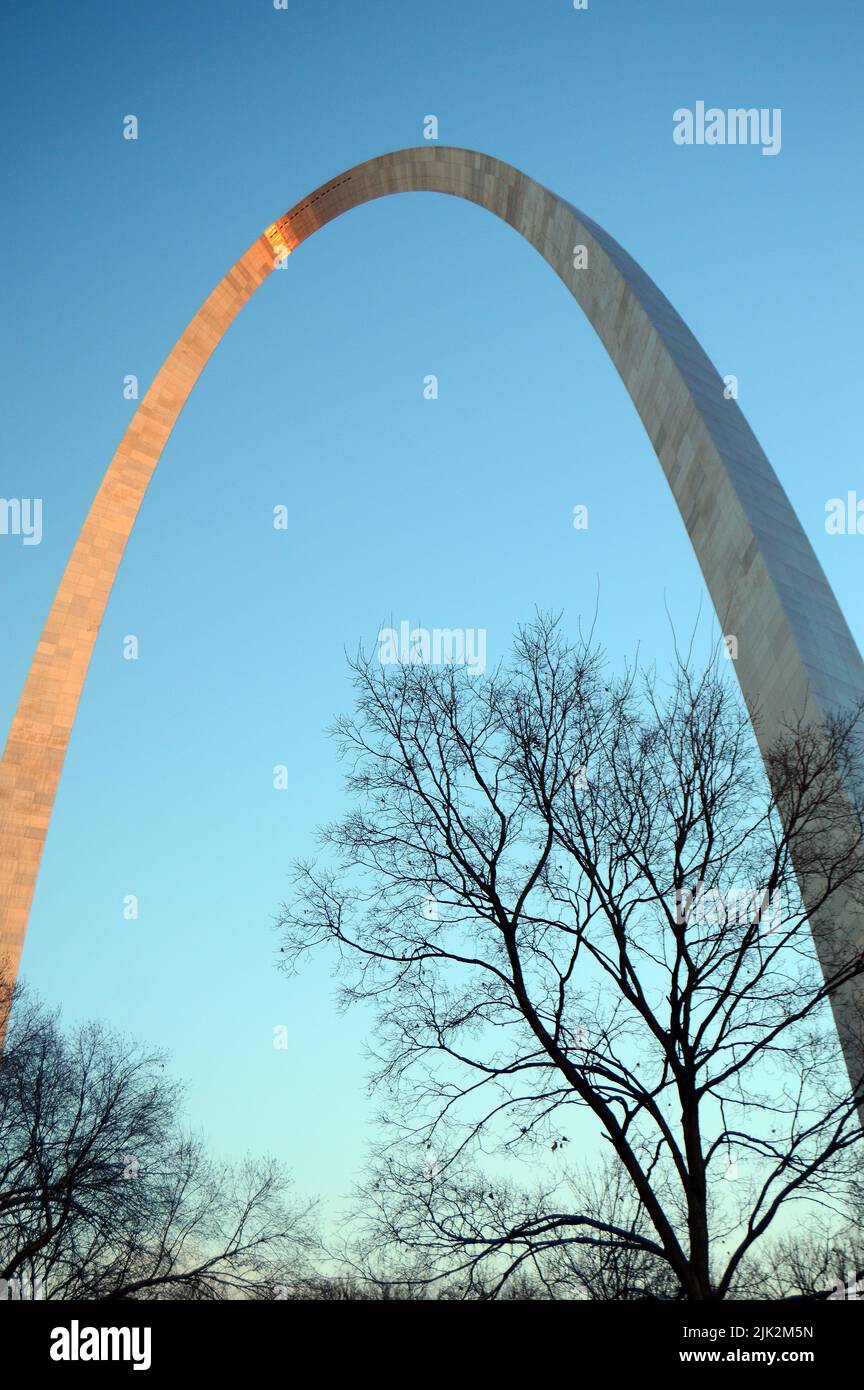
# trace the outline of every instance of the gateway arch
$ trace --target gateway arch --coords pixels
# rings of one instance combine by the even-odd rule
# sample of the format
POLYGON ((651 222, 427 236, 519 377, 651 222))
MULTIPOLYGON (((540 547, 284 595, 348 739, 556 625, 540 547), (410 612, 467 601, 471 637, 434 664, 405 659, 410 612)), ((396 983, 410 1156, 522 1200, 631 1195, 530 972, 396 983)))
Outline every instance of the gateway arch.
MULTIPOLYGON (((685 323, 646 273, 608 233, 574 207, 516 169, 486 154, 428 145, 388 154, 354 167, 311 193, 266 230, 224 276, 182 334, 144 397, 113 457, 75 544, 38 643, 0 763, 0 957, 13 977, 17 970, 49 820, 88 664, 124 548, 165 443, 206 362, 237 314, 280 261, 327 222, 369 200, 399 192, 424 191, 453 195, 480 205, 507 222, 539 251, 584 310, 612 360, 647 430, 692 542, 723 631, 738 638, 736 670, 750 713, 760 710, 756 733, 764 755, 789 719, 804 718, 820 728, 831 715, 864 702, 864 664, 819 562, 766 456, 735 401, 724 398, 724 382, 685 323)), ((849 896, 832 898, 831 924, 810 917, 823 970, 831 969, 832 938, 864 948, 863 917, 849 896)), ((848 985, 833 995, 834 1012, 854 1091, 862 1079, 861 990, 848 985)), ((849 787, 848 815, 855 816, 853 791, 849 787)))

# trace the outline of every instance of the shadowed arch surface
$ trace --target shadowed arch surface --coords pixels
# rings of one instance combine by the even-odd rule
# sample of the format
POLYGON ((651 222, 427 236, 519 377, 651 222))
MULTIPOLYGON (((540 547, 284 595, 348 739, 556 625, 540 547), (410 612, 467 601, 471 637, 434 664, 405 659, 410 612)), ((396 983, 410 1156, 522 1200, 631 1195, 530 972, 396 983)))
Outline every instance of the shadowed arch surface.
MULTIPOLYGON (((141 402, 105 474, 68 562, 35 653, 0 763, 0 959, 13 976, 17 971, 44 842, 74 718, 99 626, 129 534, 167 438, 202 369, 236 315, 281 259, 326 223, 362 203, 393 193, 423 190, 454 195, 479 204, 508 223, 540 252, 580 304, 609 354, 647 430, 692 541, 723 632, 738 637, 736 670, 749 710, 761 712, 756 734, 765 753, 788 720, 802 717, 817 724, 864 699, 864 664, 830 586, 774 471, 735 401, 725 399, 723 381, 682 319, 644 271, 602 228, 541 185, 499 160, 468 150, 429 146, 386 154, 347 171, 296 205, 259 237, 223 278, 184 331, 141 402), (587 264, 577 269, 574 247, 586 247, 587 264)), ((834 995, 834 1012, 854 1086, 861 1077, 860 993, 850 988, 834 995)), ((824 969, 830 966, 831 940, 839 919, 844 939, 864 944, 861 916, 849 898, 832 905, 832 930, 810 919, 824 969)))

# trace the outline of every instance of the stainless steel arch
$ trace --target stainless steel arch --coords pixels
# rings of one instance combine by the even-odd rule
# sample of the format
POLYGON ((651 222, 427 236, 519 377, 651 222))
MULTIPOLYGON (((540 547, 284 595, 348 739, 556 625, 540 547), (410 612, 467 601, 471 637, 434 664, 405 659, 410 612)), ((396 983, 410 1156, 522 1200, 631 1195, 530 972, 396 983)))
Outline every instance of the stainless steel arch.
MULTIPOLYGON (((283 257, 326 223, 368 200, 404 191, 429 190, 468 199, 504 219, 540 252, 582 307, 610 355, 642 419, 687 528, 723 630, 738 637, 737 674, 750 710, 761 710, 757 732, 764 752, 787 719, 799 715, 821 724, 831 713, 864 699, 864 663, 816 557, 771 466, 735 401, 724 398, 724 383, 685 323, 646 273, 602 228, 539 184, 500 160, 468 150, 429 146, 391 153, 356 166, 298 203, 256 240, 217 286, 177 342, 136 412, 113 458, 79 535, 46 622, 11 726, 0 770, 0 954, 13 974, 17 970, 45 837, 74 717, 99 625, 131 529, 165 442, 206 361, 237 313, 283 257), (587 264, 578 269, 577 245, 587 248, 587 264)), ((854 1087, 862 1076, 861 995, 850 987, 834 996, 835 1014, 854 1087)), ((843 935, 864 947, 864 927, 855 905, 847 899, 840 914, 843 935)), ((813 921, 824 969, 830 962, 830 934, 813 921)))

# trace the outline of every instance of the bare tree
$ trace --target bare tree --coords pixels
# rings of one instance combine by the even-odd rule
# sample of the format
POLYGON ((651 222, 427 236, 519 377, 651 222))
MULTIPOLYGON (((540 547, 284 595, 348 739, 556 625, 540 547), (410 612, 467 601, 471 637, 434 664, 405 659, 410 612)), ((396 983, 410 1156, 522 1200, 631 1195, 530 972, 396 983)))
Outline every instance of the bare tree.
POLYGON ((370 1000, 377 1009, 375 1081, 387 1096, 387 1136, 367 1198, 366 1229, 380 1251, 404 1249, 422 1257, 431 1279, 457 1277, 498 1292, 527 1269, 548 1280, 552 1255, 591 1247, 604 1261, 640 1258, 665 1269, 672 1288, 693 1301, 734 1296, 756 1246, 789 1202, 842 1203, 860 1157, 861 1132, 828 1003, 832 990, 864 975, 863 953, 838 930, 832 976, 826 983, 817 962, 792 857, 827 932, 835 893, 862 901, 864 842, 860 813, 850 818, 840 792, 860 751, 858 710, 819 738, 806 726, 789 728, 772 753, 768 781, 747 715, 716 660, 701 674, 678 654, 665 687, 654 672, 630 671, 613 680, 592 640, 565 641, 558 621, 542 618, 518 633, 511 661, 481 680, 462 667, 353 661, 357 709, 335 726, 353 809, 323 832, 324 861, 297 865, 294 897, 279 914, 286 967, 324 942, 336 947, 344 1004, 370 1000), (598 1164, 602 1140, 626 1177, 639 1220, 618 1220, 572 1183, 573 1154, 598 1164), (528 1164, 536 1177, 530 1197, 508 1178, 508 1163, 528 1164))
POLYGON ((184 1132, 180 1123, 181 1089, 165 1075, 163 1057, 92 1022, 66 1036, 56 1015, 18 991, 0 1064, 0 1278, 9 1297, 38 1288, 51 1299, 198 1299, 274 1295, 273 1288, 298 1274, 311 1241, 306 1212, 288 1202, 286 1177, 275 1161, 248 1159, 237 1167, 212 1161, 201 1139, 184 1132))
POLYGON ((859 1181, 853 1187, 850 1206, 844 1211, 819 1208, 796 1221, 786 1233, 769 1243, 767 1248, 753 1263, 753 1282, 767 1297, 830 1300, 864 1300, 864 1189, 859 1181))

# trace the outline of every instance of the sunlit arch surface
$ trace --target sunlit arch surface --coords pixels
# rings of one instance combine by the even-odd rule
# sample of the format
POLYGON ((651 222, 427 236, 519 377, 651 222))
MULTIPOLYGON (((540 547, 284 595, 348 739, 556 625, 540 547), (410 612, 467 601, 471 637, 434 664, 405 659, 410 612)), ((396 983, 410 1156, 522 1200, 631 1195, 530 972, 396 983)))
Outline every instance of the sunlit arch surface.
MULTIPOLYGON (((90 657, 128 536, 167 438, 206 362, 237 314, 282 258, 326 223, 364 202, 398 192, 424 190, 460 196, 502 217, 541 253, 583 308, 617 369, 650 437, 698 557, 722 630, 738 639, 736 671, 750 711, 760 710, 757 734, 764 753, 788 719, 803 715, 816 723, 864 698, 864 665, 833 593, 776 475, 735 401, 724 398, 724 383, 683 320, 639 265, 600 227, 550 191, 503 162, 468 150, 429 146, 387 154, 355 167, 312 193, 265 231, 225 275, 187 327, 149 388, 113 457, 74 547, 38 644, 0 764, 0 953, 15 976, 57 786, 90 657), (587 250, 587 266, 573 254, 580 245, 587 250)), ((849 990, 834 997, 835 1015, 852 1077, 862 1075, 857 1020, 860 997, 849 990)), ((850 900, 831 905, 846 939, 862 940, 862 924, 850 900)), ((812 921, 824 968, 830 963, 828 937, 812 921)))

